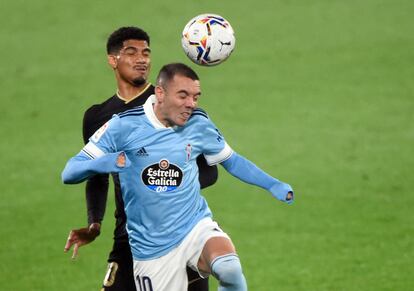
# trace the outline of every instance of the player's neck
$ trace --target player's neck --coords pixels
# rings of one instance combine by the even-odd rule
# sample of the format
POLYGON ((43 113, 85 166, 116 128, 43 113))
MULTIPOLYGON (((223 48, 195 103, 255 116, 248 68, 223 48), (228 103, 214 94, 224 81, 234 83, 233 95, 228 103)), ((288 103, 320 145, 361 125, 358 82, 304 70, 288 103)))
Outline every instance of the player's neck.
POLYGON ((167 120, 169 119, 164 118, 163 114, 162 114, 158 103, 154 103, 156 104, 153 104, 153 108, 155 117, 157 118, 159 122, 167 128, 169 127, 173 127, 173 125, 167 120))
POLYGON ((138 97, 146 90, 149 85, 149 83, 147 82, 140 86, 133 86, 130 84, 122 84, 118 83, 118 86, 117 95, 120 99, 125 101, 129 101, 138 97))

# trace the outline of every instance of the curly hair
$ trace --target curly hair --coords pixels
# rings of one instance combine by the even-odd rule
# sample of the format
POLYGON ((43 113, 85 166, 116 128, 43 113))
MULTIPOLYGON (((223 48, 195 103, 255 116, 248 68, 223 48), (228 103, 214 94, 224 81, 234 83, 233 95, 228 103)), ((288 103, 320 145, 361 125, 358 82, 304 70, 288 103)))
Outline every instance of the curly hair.
POLYGON ((150 38, 148 34, 143 30, 141 28, 135 27, 129 26, 131 27, 122 27, 113 32, 109 37, 107 41, 106 49, 108 54, 115 54, 119 52, 123 46, 123 42, 130 39, 141 40, 146 41, 150 46, 150 38))

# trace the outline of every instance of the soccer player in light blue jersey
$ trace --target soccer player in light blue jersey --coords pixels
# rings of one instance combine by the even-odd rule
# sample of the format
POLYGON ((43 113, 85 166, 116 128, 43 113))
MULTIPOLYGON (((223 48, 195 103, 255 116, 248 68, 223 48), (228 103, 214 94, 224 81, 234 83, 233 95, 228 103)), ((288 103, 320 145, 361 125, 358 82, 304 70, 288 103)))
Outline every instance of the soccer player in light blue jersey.
POLYGON ((193 70, 184 64, 176 63, 166 65, 162 68, 158 76, 154 96, 150 97, 144 105, 117 115, 97 131, 79 154, 69 160, 62 174, 63 183, 80 183, 92 175, 99 173, 119 173, 127 221, 127 229, 134 261, 134 272, 137 290, 176 291, 186 290, 187 284, 186 265, 197 271, 204 277, 212 274, 219 282, 219 290, 226 291, 247 290, 247 286, 235 248, 229 237, 212 219, 212 214, 205 199, 201 196, 196 158, 203 154, 210 165, 220 164, 231 174, 243 181, 266 189, 276 198, 287 203, 293 203, 293 191, 290 186, 265 173, 251 162, 233 151, 219 131, 203 110, 196 108, 201 92, 199 78, 193 70))

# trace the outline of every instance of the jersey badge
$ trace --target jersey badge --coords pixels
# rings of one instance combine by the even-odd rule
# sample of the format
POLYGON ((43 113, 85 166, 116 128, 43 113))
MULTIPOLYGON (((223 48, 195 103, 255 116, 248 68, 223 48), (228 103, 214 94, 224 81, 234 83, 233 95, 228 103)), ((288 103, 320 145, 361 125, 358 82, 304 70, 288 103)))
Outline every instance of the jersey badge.
POLYGON ((190 160, 192 151, 192 147, 191 144, 187 144, 186 149, 185 147, 186 155, 186 162, 188 162, 190 160))
POLYGON ((104 134, 108 127, 108 122, 107 122, 99 128, 94 134, 91 138, 92 141, 96 143, 97 143, 102 136, 104 134))

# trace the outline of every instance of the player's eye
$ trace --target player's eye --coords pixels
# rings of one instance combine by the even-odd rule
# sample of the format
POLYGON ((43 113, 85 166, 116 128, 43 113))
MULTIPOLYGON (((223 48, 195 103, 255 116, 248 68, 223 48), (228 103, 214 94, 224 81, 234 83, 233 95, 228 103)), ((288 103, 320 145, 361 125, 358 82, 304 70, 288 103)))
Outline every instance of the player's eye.
POLYGON ((128 47, 124 49, 123 52, 125 55, 130 56, 134 56, 138 54, 139 52, 139 50, 133 47, 128 47))

